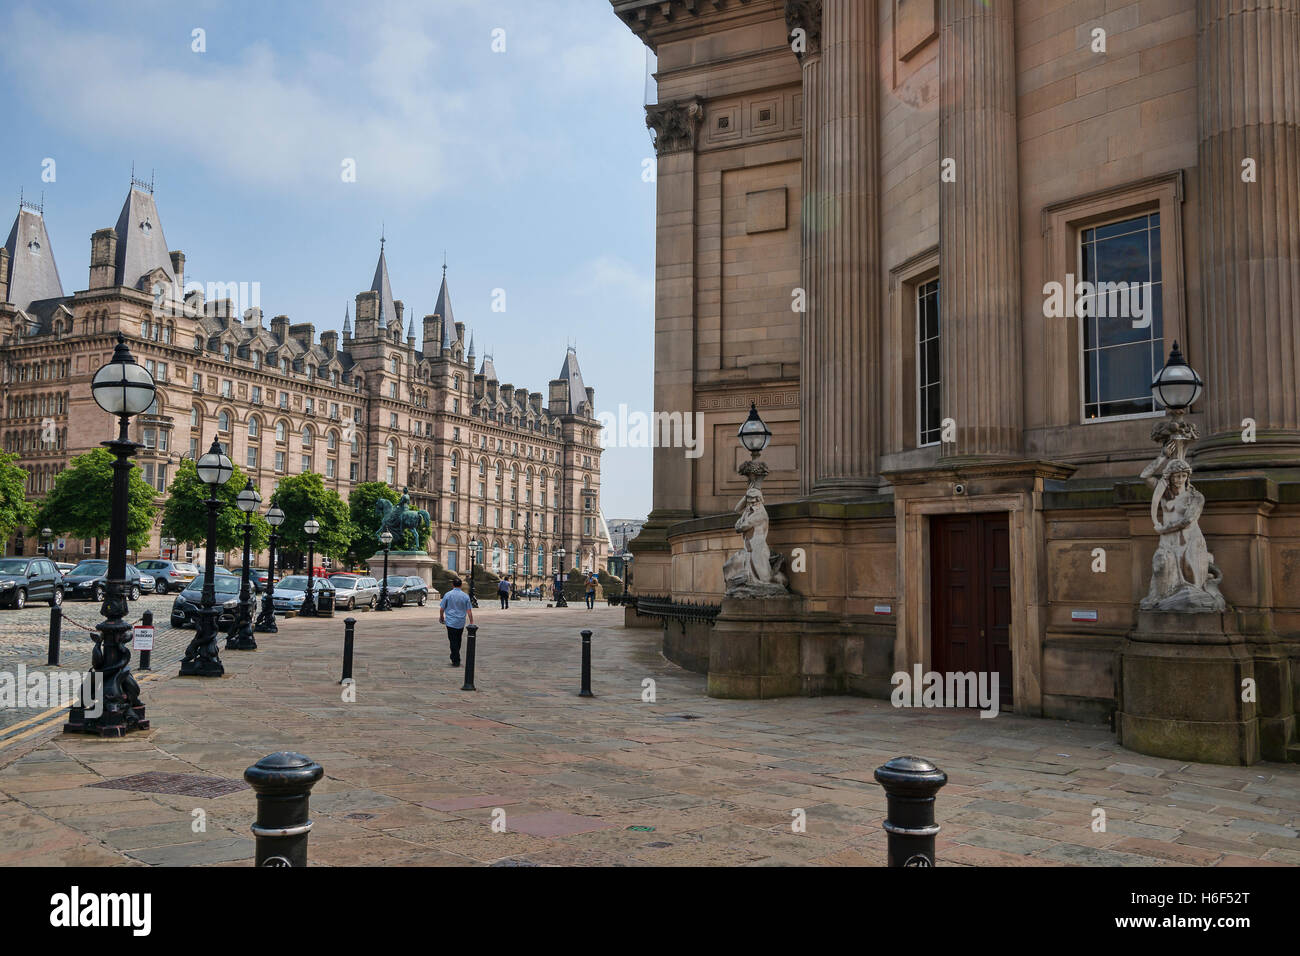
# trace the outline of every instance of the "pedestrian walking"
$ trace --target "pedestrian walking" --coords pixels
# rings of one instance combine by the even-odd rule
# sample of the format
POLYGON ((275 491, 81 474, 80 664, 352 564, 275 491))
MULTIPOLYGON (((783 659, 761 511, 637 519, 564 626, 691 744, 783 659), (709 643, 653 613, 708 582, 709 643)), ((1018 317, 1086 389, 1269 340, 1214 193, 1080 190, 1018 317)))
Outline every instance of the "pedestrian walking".
POLYGON ((501 609, 508 609, 511 589, 510 586, 509 575, 502 577, 497 586, 501 609))
POLYGON ((470 598, 463 588, 463 581, 455 577, 452 588, 444 594, 440 603, 440 623, 445 624, 449 641, 451 666, 459 667, 461 663, 460 652, 463 632, 466 625, 474 623, 470 598))
POLYGON ((587 607, 589 609, 593 609, 595 600, 596 589, 598 582, 598 578, 594 570, 588 570, 585 580, 586 590, 585 594, 587 607))

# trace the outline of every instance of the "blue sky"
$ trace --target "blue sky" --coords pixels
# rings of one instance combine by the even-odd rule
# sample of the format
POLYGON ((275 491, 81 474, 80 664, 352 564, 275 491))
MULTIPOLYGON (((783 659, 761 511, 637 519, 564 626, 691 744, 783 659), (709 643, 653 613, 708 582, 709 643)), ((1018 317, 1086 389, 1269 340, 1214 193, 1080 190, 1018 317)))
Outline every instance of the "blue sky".
MULTIPOLYGON (((646 51, 603 0, 397 0, 361 3, 237 2, 48 2, 10 5, 0 15, 0 80, 6 88, 0 112, 7 135, 0 189, 15 212, 20 188, 33 200, 44 190, 46 221, 66 293, 86 288, 90 233, 116 222, 134 162, 137 176, 156 177, 155 195, 168 244, 185 252, 187 279, 260 282, 263 313, 314 323, 318 331, 341 328, 345 305, 372 281, 382 224, 394 292, 417 317, 433 311, 445 249, 454 315, 473 329, 480 353, 490 349, 502 380, 543 393, 575 340, 585 381, 596 389, 598 410, 650 410, 652 397, 654 184, 642 181, 642 162, 654 154, 644 122, 646 51), (356 183, 342 182, 343 160, 356 160, 356 183), (493 289, 505 289, 505 313, 491 311, 493 289), (55 182, 42 182, 42 162, 55 159, 55 182), (193 30, 203 29, 206 52, 193 52, 193 30), (505 52, 492 51, 496 30, 504 30, 505 52)), ((644 516, 650 507, 650 450, 610 448, 604 453, 603 506, 607 518, 644 516)))

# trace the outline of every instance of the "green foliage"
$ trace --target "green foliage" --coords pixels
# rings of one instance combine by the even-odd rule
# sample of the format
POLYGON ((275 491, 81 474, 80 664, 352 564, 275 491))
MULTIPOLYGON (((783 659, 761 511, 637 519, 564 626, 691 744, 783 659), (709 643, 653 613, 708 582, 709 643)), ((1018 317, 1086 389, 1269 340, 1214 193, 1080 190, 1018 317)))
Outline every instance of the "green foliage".
MULTIPOLYGON (((114 455, 106 448, 97 448, 72 459, 67 469, 60 473, 40 509, 35 522, 36 527, 49 527, 56 534, 65 534, 84 539, 108 539, 111 531, 111 505, 114 455)), ((138 552, 147 547, 157 510, 153 503, 157 492, 143 479, 141 469, 132 462, 128 490, 127 546, 138 552)))
POLYGON ((347 553, 354 536, 348 506, 334 490, 325 488, 321 475, 313 472, 282 478, 271 500, 285 512, 285 519, 279 530, 283 549, 288 552, 307 553, 307 537, 302 527, 307 520, 315 518, 321 527, 314 542, 316 554, 338 558, 347 553))
MULTIPOLYGON (((377 538, 380 519, 375 506, 377 501, 386 500, 396 507, 401 496, 385 482, 364 482, 354 486, 349 497, 349 508, 352 527, 352 537, 348 551, 359 562, 363 562, 381 549, 377 538)), ((396 537, 392 546, 396 549, 404 546, 396 537)))
POLYGON ((7 540, 18 527, 37 528, 43 527, 36 523, 36 510, 26 499, 26 483, 28 479, 28 472, 14 464, 18 456, 13 454, 0 453, 0 540, 7 540))
MULTIPOLYGON (((162 529, 163 536, 170 536, 181 542, 204 544, 207 534, 207 503, 210 487, 200 480, 194 459, 183 459, 169 488, 169 498, 164 507, 162 529)), ((242 551, 244 514, 236 506, 237 495, 247 484, 247 477, 236 465, 230 479, 216 489, 216 498, 224 503, 217 516, 216 551, 242 551)), ((254 553, 263 550, 269 541, 269 527, 263 515, 269 505, 264 502, 259 512, 252 515, 251 548, 254 553)))

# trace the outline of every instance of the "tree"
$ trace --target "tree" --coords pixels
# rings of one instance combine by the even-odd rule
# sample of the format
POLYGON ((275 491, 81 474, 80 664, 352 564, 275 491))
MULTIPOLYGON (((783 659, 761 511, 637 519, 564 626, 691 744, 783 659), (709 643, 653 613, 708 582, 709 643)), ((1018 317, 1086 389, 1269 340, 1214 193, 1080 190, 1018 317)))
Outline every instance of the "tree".
MULTIPOLYGON (((73 458, 67 468, 57 476, 38 513, 35 525, 49 528, 56 534, 65 533, 83 539, 96 539, 96 557, 100 554, 100 542, 110 536, 114 455, 107 448, 97 448, 73 458)), ((143 479, 140 467, 131 463, 128 492, 127 547, 138 552, 147 547, 156 513, 154 488, 143 479)))
POLYGON ((285 551, 305 554, 307 550, 307 538, 303 528, 306 521, 314 517, 320 526, 315 542, 315 554, 337 557, 345 554, 354 536, 347 505, 334 490, 325 488, 321 475, 312 471, 281 479, 271 500, 283 510, 285 519, 279 530, 285 551))
POLYGON ((18 456, 13 454, 0 453, 0 540, 7 540, 19 527, 43 527, 36 523, 36 509, 26 498, 26 483, 28 479, 28 472, 14 464, 18 456))
MULTIPOLYGON (((350 520, 352 527, 352 537, 348 550, 358 563, 365 561, 381 548, 377 537, 380 519, 375 506, 378 501, 385 500, 396 506, 401 498, 386 482, 363 482, 353 487, 349 497, 350 520)), ((396 539, 393 546, 401 547, 396 539)))
MULTIPOLYGON (((199 479, 195 459, 182 459, 169 489, 169 497, 163 509, 162 534, 183 542, 204 543, 207 537, 207 503, 210 487, 199 479)), ((216 488, 216 498, 225 504, 218 512, 215 551, 242 551, 244 514, 236 505, 237 496, 245 487, 248 477, 235 465, 230 480, 216 488)), ((268 543, 270 528, 262 514, 253 513, 250 546, 255 553, 263 550, 268 543)))

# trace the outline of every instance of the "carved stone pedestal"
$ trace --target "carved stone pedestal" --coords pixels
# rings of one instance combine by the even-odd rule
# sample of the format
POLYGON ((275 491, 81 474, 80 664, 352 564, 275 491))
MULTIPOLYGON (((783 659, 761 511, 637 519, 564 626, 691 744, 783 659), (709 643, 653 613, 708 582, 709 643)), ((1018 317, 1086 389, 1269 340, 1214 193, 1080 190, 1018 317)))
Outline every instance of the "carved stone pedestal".
POLYGON ((1285 761, 1295 733, 1291 663, 1283 646, 1264 628, 1256 632, 1257 620, 1237 613, 1191 613, 1139 611, 1137 627, 1126 636, 1119 653, 1116 729, 1120 744, 1140 753, 1180 760, 1248 766, 1262 759, 1285 761))
MULTIPOLYGON (((432 586, 432 570, 436 562, 433 557, 422 551, 408 552, 390 551, 388 557, 388 575, 414 576, 421 578, 426 585, 432 586)), ((382 580, 384 565, 384 558, 382 550, 367 560, 367 566, 375 580, 382 580)))
POLYGON ((724 599, 709 639, 707 694, 712 697, 753 699, 787 696, 812 696, 845 692, 844 639, 840 625, 833 616, 808 610, 802 597, 793 594, 779 598, 724 599))

